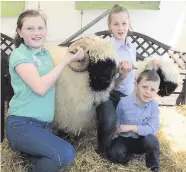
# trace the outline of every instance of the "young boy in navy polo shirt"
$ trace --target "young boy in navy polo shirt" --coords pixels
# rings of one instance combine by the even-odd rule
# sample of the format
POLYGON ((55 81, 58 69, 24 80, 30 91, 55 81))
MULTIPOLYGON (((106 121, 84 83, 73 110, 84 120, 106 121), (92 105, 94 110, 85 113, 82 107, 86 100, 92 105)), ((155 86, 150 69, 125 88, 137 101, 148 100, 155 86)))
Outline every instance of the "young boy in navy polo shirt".
POLYGON ((155 172, 159 172, 159 156, 160 152, 159 147, 159 141, 155 135, 159 128, 159 108, 158 104, 154 99, 157 94, 159 90, 160 79, 158 74, 153 70, 146 70, 140 74, 137 80, 135 87, 135 93, 129 96, 121 98, 121 99, 117 107, 117 125, 115 135, 113 140, 108 149, 108 159, 114 162, 119 163, 127 163, 131 158, 133 153, 145 153, 146 162, 146 166, 155 172))

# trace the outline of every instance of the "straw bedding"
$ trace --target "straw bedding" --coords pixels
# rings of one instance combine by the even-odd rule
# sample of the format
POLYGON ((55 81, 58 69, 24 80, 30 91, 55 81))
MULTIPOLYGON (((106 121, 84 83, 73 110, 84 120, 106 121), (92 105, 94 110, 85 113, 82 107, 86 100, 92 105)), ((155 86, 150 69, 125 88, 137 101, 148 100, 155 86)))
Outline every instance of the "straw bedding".
MULTIPOLYGON (((186 115, 185 117, 186 110, 186 106, 169 108, 165 107, 161 107, 161 125, 160 130, 157 135, 160 141, 160 160, 161 172, 186 172, 186 115)), ((72 138, 66 138, 76 147, 76 156, 74 161, 72 165, 66 169, 70 172, 146 172, 151 171, 145 167, 145 162, 144 155, 135 155, 128 165, 120 165, 112 163, 105 159, 99 156, 95 151, 97 147, 96 130, 91 133, 88 133, 80 138, 79 140, 72 138)), ((27 172, 27 169, 30 168, 30 164, 26 163, 25 159, 21 157, 21 155, 10 150, 6 138, 1 145, 1 166, 2 172, 27 172)))

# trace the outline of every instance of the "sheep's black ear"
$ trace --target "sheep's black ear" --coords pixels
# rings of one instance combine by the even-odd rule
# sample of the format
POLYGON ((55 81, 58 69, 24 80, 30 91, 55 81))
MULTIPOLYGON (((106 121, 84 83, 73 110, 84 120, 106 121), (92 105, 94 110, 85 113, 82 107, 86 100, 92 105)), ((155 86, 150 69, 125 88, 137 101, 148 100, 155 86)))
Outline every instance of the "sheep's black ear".
POLYGON ((162 97, 167 96, 168 96, 173 93, 178 86, 178 83, 171 81, 164 75, 161 69, 158 69, 157 72, 160 78, 160 83, 158 95, 162 97))

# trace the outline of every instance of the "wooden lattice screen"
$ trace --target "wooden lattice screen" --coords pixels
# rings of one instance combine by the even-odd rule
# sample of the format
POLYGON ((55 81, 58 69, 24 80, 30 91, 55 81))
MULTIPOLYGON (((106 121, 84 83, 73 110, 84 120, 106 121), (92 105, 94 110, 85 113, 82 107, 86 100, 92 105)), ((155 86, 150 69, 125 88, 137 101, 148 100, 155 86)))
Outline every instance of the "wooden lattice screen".
MULTIPOLYGON (((14 48, 13 40, 12 38, 7 36, 8 35, 1 34, 1 141, 3 140, 4 136, 4 128, 5 110, 5 102, 9 102, 9 101, 13 95, 13 90, 10 83, 10 76, 8 70, 8 64, 9 56, 12 51, 14 48)), ((8 106, 8 103, 7 104, 8 106)))
MULTIPOLYGON (((137 52, 137 60, 142 60, 146 57, 153 55, 164 56, 162 55, 167 55, 172 59, 173 59, 176 64, 178 64, 178 65, 180 69, 185 71, 186 56, 186 52, 182 52, 172 49, 171 47, 164 44, 146 35, 136 32, 130 32, 129 34, 129 38, 133 44, 135 44, 137 52), (185 60, 184 58, 185 55, 185 60)), ((103 31, 95 33, 95 35, 100 36, 103 38, 110 37, 113 35, 107 30, 108 31, 103 31)))
POLYGON ((13 43, 13 39, 10 37, 6 35, 1 33, 1 76, 2 74, 1 79, 5 84, 4 86, 1 82, 1 89, 5 89, 3 90, 5 91, 1 92, 3 97, 4 97, 6 101, 10 101, 9 100, 13 94, 13 90, 10 83, 10 77, 8 69, 9 61, 9 56, 15 47, 13 43))
POLYGON ((15 47, 13 43, 13 39, 10 37, 2 33, 1 34, 1 52, 6 54, 8 57, 12 51, 15 47))

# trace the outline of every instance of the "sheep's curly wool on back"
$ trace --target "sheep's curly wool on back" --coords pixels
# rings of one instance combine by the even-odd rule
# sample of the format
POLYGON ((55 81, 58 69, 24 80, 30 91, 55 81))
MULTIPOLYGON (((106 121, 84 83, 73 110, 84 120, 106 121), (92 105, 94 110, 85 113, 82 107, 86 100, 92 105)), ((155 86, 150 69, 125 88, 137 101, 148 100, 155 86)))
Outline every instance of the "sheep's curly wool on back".
POLYGON ((69 48, 70 52, 71 51, 77 48, 77 46, 79 46, 85 48, 86 53, 88 50, 90 58, 96 63, 98 60, 102 60, 103 61, 108 58, 115 60, 116 54, 114 50, 110 41, 99 37, 100 36, 87 36, 89 37, 84 37, 79 40, 78 40, 71 44, 71 46, 69 48))

